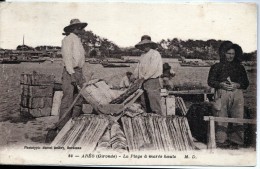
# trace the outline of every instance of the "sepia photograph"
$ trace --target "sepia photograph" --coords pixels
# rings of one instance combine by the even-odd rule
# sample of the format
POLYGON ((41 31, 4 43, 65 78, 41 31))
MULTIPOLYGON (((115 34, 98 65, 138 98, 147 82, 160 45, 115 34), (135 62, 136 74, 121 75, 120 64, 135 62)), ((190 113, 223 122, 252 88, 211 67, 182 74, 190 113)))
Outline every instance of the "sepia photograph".
POLYGON ((110 2, 0 2, 0 151, 0 165, 87 166, 145 166, 180 167, 191 166, 204 167, 208 166, 219 167, 256 167, 258 150, 257 134, 257 26, 258 4, 253 2, 187 2, 179 3, 172 1, 158 2, 110 2))

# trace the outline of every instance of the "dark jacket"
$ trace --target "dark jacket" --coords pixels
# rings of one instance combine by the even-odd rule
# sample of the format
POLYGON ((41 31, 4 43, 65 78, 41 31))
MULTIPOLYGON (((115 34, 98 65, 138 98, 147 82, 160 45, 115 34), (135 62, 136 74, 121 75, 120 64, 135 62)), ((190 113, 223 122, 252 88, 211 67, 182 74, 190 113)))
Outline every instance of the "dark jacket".
POLYGON ((227 81, 228 76, 232 82, 235 82, 240 84, 240 89, 245 89, 249 86, 249 82, 246 71, 244 67, 240 62, 240 58, 243 52, 240 46, 236 44, 232 44, 232 42, 228 41, 221 43, 221 45, 219 51, 220 59, 220 63, 217 63, 212 66, 211 66, 208 77, 208 85, 211 87, 218 89, 220 88, 220 83, 223 82, 227 81), (225 56, 225 52, 231 48, 236 50, 235 51, 235 57, 232 62, 227 62, 225 56))

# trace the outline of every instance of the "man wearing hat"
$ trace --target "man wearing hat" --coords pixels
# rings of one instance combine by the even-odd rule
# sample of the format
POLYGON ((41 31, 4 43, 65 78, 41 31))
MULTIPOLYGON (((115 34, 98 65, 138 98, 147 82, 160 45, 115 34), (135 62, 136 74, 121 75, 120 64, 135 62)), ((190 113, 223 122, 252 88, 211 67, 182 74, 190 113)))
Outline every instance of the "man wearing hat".
POLYGON ((135 46, 136 48, 141 50, 145 52, 141 55, 141 56, 140 60, 134 72, 134 74, 135 78, 139 79, 143 79, 145 80, 143 84, 144 93, 141 98, 142 104, 143 106, 146 110, 148 112, 154 113, 162 115, 161 106, 161 100, 160 91, 161 87, 159 79, 163 72, 163 68, 162 59, 160 53, 156 50, 155 50, 157 47, 156 43, 155 43, 151 41, 151 37, 147 35, 145 35, 141 37, 141 41, 137 44, 135 46))
MULTIPOLYGON (((87 23, 83 23, 78 19, 72 19, 69 25, 64 28, 65 35, 66 35, 62 41, 61 51, 63 60, 64 66, 62 77, 62 83, 63 95, 61 103, 60 112, 60 119, 67 110, 72 103, 78 91, 77 85, 78 86, 82 87, 83 83, 84 83, 82 69, 84 65, 85 61, 85 51, 79 36, 84 30, 83 30, 87 25, 87 23)), ((59 131, 71 117, 76 117, 80 115, 82 108, 83 99, 81 96, 77 101, 72 110, 70 116, 62 121, 58 127, 59 131)))
POLYGON ((172 81, 171 81, 174 76, 175 76, 175 72, 172 70, 170 65, 168 64, 170 63, 164 63, 163 66, 163 74, 161 76, 160 81, 161 79, 161 84, 162 88, 166 88, 167 90, 171 90, 173 89, 173 85, 172 81))

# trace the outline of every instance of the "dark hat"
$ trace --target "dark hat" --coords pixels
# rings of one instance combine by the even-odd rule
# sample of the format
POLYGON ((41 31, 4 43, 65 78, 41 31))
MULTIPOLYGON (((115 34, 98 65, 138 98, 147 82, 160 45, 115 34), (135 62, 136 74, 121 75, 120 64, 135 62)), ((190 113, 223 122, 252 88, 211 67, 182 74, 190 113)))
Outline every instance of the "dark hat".
POLYGON ((147 35, 143 35, 141 38, 141 41, 137 44, 134 46, 138 49, 143 49, 143 47, 147 45, 148 46, 149 46, 154 49, 157 48, 157 44, 156 43, 151 41, 151 37, 147 35))
POLYGON ((163 66, 163 70, 167 70, 172 68, 171 67, 168 63, 164 63, 163 66))
POLYGON ((126 72, 126 75, 132 75, 134 73, 130 72, 126 72))
POLYGON ((64 28, 64 32, 66 33, 67 32, 71 32, 76 28, 83 29, 89 24, 82 22, 81 23, 79 19, 71 19, 70 24, 71 25, 69 25, 64 28))

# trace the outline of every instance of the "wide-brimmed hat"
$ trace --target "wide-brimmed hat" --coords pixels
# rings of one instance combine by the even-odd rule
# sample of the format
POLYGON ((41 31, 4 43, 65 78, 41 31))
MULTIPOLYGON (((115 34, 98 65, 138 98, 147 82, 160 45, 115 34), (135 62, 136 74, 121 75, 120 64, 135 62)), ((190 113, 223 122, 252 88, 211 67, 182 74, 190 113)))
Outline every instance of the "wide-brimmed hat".
POLYGON ((138 49, 142 49, 145 47, 143 46, 148 46, 154 49, 157 48, 157 44, 156 43, 151 41, 151 37, 147 35, 143 35, 141 38, 141 41, 137 44, 134 46, 138 49))
POLYGON ((71 25, 69 25, 64 28, 64 32, 72 32, 75 28, 84 29, 88 24, 84 22, 80 22, 80 20, 78 19, 71 19, 70 24, 71 25))

